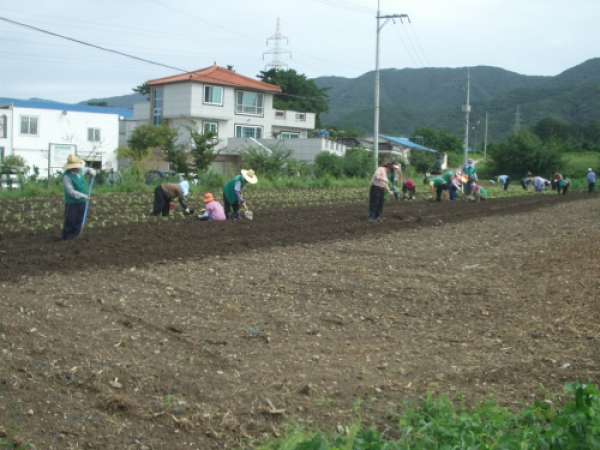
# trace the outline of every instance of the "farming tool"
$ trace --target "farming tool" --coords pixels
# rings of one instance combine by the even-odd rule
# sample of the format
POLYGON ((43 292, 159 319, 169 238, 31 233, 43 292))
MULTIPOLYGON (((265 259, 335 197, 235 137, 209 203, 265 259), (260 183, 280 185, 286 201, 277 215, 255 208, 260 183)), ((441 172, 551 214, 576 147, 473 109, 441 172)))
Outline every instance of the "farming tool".
MULTIPOLYGON (((81 230, 80 235, 83 230, 83 228, 85 224, 90 201, 89 198, 86 201, 85 207, 82 224, 81 226, 81 230)), ((91 197, 92 189, 94 183, 95 177, 92 177, 90 183, 89 191, 88 193, 88 197, 90 197, 91 197)))
POLYGON ((252 211, 248 209, 247 203, 245 201, 244 205, 244 209, 243 213, 245 218, 249 220, 253 220, 253 213, 252 211))

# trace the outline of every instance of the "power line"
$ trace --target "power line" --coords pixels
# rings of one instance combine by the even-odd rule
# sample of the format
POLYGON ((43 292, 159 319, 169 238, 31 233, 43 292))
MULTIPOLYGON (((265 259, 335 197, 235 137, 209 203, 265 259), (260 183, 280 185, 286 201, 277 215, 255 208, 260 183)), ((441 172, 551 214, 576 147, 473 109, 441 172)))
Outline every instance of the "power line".
POLYGON ((110 49, 76 39, 29 25, 0 16, 0 20, 19 26, 43 33, 83 45, 94 48, 111 53, 120 55, 132 59, 167 68, 186 73, 188 70, 183 69, 167 65, 125 53, 116 50, 110 49))

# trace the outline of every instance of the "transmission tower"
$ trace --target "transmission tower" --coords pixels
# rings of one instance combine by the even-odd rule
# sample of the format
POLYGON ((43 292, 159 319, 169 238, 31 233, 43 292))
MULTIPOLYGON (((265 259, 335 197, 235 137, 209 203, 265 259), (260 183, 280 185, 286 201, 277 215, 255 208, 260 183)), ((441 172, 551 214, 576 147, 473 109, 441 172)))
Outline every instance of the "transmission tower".
POLYGON ((265 70, 269 71, 272 67, 276 70, 281 70, 287 68, 287 64, 281 61, 280 56, 285 54, 289 54, 291 60, 291 52, 288 51, 282 48, 282 41, 286 40, 286 43, 289 43, 288 38, 282 35, 280 29, 280 20, 278 17, 276 31, 274 35, 267 39, 267 46, 269 45, 269 41, 273 41, 273 45, 269 51, 263 53, 263 60, 265 59, 265 55, 273 55, 271 62, 265 66, 265 70))

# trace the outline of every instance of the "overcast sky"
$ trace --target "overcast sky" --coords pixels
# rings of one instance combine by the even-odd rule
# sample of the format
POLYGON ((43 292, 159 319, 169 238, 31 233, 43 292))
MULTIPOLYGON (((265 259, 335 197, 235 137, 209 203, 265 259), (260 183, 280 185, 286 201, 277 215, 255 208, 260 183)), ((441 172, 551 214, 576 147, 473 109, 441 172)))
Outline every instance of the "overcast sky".
POLYGON ((380 20, 380 68, 469 67, 480 65, 493 66, 526 75, 556 75, 589 59, 600 56, 600 0, 388 0, 4 0, 0 0, 0 56, 2 61, 0 96, 24 99, 35 97, 73 103, 92 99, 130 94, 132 88, 147 80, 199 69, 216 63, 224 67, 231 64, 239 74, 254 77, 274 60, 275 44, 279 43, 279 61, 309 78, 324 76, 357 77, 376 68, 377 7, 382 15, 408 15, 411 20, 380 20), (275 40, 278 18, 283 39, 275 40))

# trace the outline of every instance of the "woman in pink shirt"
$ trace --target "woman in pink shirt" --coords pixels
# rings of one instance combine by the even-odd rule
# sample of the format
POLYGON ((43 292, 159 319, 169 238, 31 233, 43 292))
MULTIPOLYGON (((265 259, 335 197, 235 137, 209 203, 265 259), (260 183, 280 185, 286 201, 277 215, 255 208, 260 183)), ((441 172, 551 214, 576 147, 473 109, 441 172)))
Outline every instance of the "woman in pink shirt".
POLYGON ((205 209, 203 213, 197 217, 203 221, 224 221, 226 218, 225 213, 223 207, 219 202, 215 200, 212 193, 207 193, 204 195, 205 209))
POLYGON ((390 187, 387 174, 394 170, 393 163, 386 163, 385 165, 377 168, 374 173, 372 178, 369 199, 369 208, 368 221, 372 222, 374 219, 380 221, 383 210, 384 202, 384 194, 386 190, 393 196, 393 192, 390 187))

